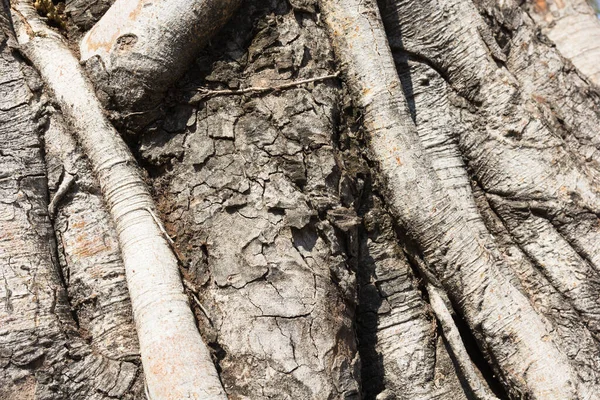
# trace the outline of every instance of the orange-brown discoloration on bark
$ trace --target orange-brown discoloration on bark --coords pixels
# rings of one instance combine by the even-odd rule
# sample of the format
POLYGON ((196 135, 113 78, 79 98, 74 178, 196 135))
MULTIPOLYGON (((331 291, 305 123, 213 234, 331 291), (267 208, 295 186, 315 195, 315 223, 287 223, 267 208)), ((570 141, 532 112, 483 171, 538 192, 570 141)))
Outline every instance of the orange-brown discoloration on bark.
POLYGON ((531 97, 536 101, 539 103, 546 104, 547 102, 546 98, 545 98, 542 96, 535 94, 534 93, 531 97))
POLYGON ((80 258, 84 258, 93 256, 103 252, 110 252, 111 248, 110 243, 108 243, 99 235, 95 234, 95 232, 90 232, 85 220, 81 219, 74 222, 71 222, 70 227, 72 231, 75 235, 73 239, 69 241, 71 245, 66 245, 73 250, 69 252, 75 257, 80 258))
MULTIPOLYGON (((109 52, 112 47, 116 42, 119 37, 122 36, 120 27, 118 28, 112 36, 107 40, 106 39, 102 40, 104 36, 100 34, 96 34, 96 27, 94 27, 87 38, 86 43, 87 47, 93 52, 96 52, 101 49, 107 52, 109 52), (97 36, 100 40, 96 40, 97 36)), ((137 5, 128 15, 127 19, 131 21, 135 21, 138 17, 141 11, 146 4, 149 3, 148 0, 138 0, 137 5)))
POLYGON ((535 0, 535 11, 541 14, 545 14, 548 10, 548 6, 546 0, 535 0))
POLYGON ((96 52, 100 49, 103 49, 108 52, 110 50, 112 43, 114 43, 119 36, 119 32, 114 33, 109 40, 101 41, 96 41, 93 39, 95 35, 93 35, 93 29, 91 33, 86 42, 88 47, 91 51, 96 52))
POLYGON ((0 231, 0 241, 11 241, 15 239, 14 234, 9 230, 8 230, 5 226, 4 231, 0 231))
POLYGON ((37 386, 37 382, 35 378, 30 375, 14 383, 13 383, 12 387, 0 388, 0 399, 25 400, 34 400, 36 397, 37 386))
POLYGON ((85 225, 85 221, 83 219, 79 219, 81 220, 71 223, 71 227, 76 229, 80 229, 84 227, 85 225))
POLYGON ((99 240, 95 237, 91 237, 85 233, 77 236, 75 240, 76 244, 73 250, 73 255, 84 258, 93 256, 102 252, 110 250, 106 244, 103 240, 99 240))

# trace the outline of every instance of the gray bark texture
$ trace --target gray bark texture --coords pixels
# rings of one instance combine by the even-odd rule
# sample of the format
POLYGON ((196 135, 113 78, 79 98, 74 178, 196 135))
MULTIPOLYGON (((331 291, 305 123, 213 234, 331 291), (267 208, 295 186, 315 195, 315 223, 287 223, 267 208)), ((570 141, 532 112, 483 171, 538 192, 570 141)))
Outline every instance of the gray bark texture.
MULTIPOLYGON (((123 285, 117 250, 106 234, 107 229, 101 216, 73 212, 74 224, 69 228, 64 225, 66 218, 61 210, 56 230, 65 233, 60 247, 64 251, 59 260, 53 227, 47 210, 49 193, 47 172, 41 135, 49 124, 45 110, 47 99, 41 94, 42 86, 34 71, 26 65, 13 48, 12 29, 7 16, 7 8, 3 7, 1 17, 1 52, 0 62, 2 97, 0 116, 1 211, 2 233, 0 244, 0 263, 2 267, 0 326, 0 399, 80 399, 139 398, 143 392, 142 378, 134 340, 131 333, 130 312, 126 295, 117 296, 123 285), (98 262, 103 258, 106 264, 98 262)), ((55 144, 61 128, 52 121, 46 137, 55 144)), ((82 170, 81 188, 77 188, 77 195, 86 196, 85 171, 82 170)), ((71 205, 77 209, 78 200, 71 205)), ((87 211, 89 204, 82 207, 87 211)))
POLYGON ((524 2, 522 6, 541 29, 541 32, 554 42, 561 53, 567 58, 596 85, 600 85, 600 67, 597 61, 600 56, 600 22, 591 2, 583 0, 573 0, 566 2, 560 0, 555 1, 538 0, 534 2, 524 2))
POLYGON ((65 0, 65 11, 74 25, 81 31, 87 31, 96 23, 112 4, 115 0, 65 0))
MULTIPOLYGON (((181 278, 201 334, 229 399, 600 399, 600 92, 598 88, 600 52, 590 37, 600 37, 600 26, 584 0, 244 0, 226 24, 220 19, 179 62, 173 76, 158 77, 154 87, 150 67, 140 91, 96 56, 84 64, 98 96, 140 166, 180 266, 181 278)), ((0 399, 145 399, 144 374, 117 232, 87 156, 73 136, 74 126, 15 44, 7 3, 0 14, 0 296, 0 399)), ((114 2, 107 0, 66 0, 66 36, 73 49, 114 2)))

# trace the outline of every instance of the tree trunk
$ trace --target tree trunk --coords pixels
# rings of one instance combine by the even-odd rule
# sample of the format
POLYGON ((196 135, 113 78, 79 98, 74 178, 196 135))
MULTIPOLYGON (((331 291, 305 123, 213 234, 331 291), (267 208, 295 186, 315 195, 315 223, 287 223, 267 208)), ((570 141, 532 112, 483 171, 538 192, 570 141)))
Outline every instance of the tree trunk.
MULTIPOLYGON (((583 17, 593 36, 597 27, 582 0, 535 2, 472 0, 246 0, 210 42, 192 40, 197 59, 171 50, 176 73, 164 79, 160 68, 148 67, 139 97, 130 96, 138 83, 126 82, 106 87, 114 75, 88 60, 86 68, 96 93, 142 168, 156 206, 155 218, 163 221, 180 264, 181 277, 203 341, 208 345, 223 388, 230 399, 477 399, 481 398, 600 399, 600 181, 600 99, 594 67, 600 62, 591 39, 581 40, 569 20, 583 17), (251 89, 282 86, 275 91, 251 89)), ((144 382, 118 234, 93 172, 95 145, 74 142, 87 123, 42 86, 36 73, 23 62, 9 37, 9 19, 3 19, 4 44, 0 67, 3 97, 0 107, 0 185, 6 193, 0 207, 0 267, 4 277, 0 295, 0 399, 58 399, 145 398, 144 382)), ((96 23, 113 2, 101 0, 67 0, 67 33, 71 45, 96 23)), ((115 7, 95 26, 110 23, 115 7)), ((160 46, 140 51, 151 56, 160 46)))

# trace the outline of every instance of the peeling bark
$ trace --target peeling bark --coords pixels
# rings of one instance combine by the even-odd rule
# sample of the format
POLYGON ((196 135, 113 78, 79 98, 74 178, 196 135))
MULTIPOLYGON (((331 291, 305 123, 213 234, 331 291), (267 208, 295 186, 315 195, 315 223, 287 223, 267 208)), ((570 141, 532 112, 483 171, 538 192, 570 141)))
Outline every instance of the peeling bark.
MULTIPOLYGON (((247 97, 225 96, 205 99, 194 105, 179 104, 171 109, 167 118, 142 140, 141 155, 156 167, 171 165, 155 181, 167 227, 185 261, 185 274, 199 289, 199 298, 208 315, 197 309, 204 336, 215 350, 225 389, 231 399, 359 398, 359 373, 353 322, 356 302, 355 271, 351 262, 353 242, 346 242, 346 230, 355 241, 358 221, 353 210, 340 204, 339 183, 340 175, 331 135, 337 115, 338 89, 334 79, 275 93, 247 97)), ((269 86, 332 73, 332 60, 327 38, 315 15, 297 14, 279 1, 245 6, 225 30, 220 42, 213 43, 206 61, 235 58, 240 61, 216 61, 207 82, 214 86, 238 81, 240 89, 249 86, 269 86), (255 18, 259 18, 258 31, 246 40, 255 18), (238 40, 242 48, 222 46, 223 41, 238 40)), ((200 71, 192 70, 184 81, 203 83, 200 71)))

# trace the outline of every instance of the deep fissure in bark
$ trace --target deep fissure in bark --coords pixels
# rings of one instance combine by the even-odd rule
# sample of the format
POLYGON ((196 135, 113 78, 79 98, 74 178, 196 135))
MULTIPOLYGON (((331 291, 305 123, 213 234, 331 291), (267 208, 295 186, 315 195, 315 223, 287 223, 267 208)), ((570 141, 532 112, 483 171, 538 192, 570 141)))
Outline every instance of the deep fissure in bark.
POLYGON ((471 359, 477 367, 490 388, 499 399, 509 399, 508 395, 499 380, 497 379, 493 370, 490 366, 484 355, 481 351, 477 342, 470 330, 467 323, 456 312, 453 316, 455 323, 460 332, 466 348, 471 359))

